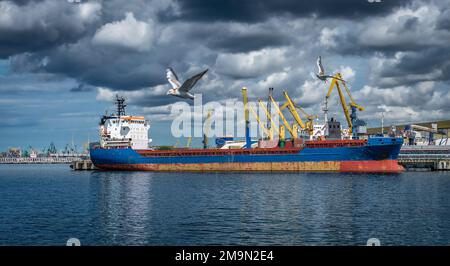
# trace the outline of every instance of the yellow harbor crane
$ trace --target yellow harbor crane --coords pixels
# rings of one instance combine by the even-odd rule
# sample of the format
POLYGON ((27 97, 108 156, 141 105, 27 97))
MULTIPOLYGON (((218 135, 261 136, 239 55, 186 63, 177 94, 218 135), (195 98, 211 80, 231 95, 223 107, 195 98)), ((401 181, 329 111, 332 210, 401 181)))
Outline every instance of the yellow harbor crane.
POLYGON ((302 130, 307 130, 310 135, 314 134, 313 133, 313 119, 318 116, 313 116, 307 113, 303 109, 293 102, 286 91, 284 93, 285 99, 286 97, 286 102, 280 107, 272 96, 271 94, 272 90, 269 90, 269 100, 273 105, 276 111, 284 124, 277 128, 269 111, 262 100, 260 98, 258 101, 262 110, 264 110, 268 121, 267 124, 272 126, 268 129, 261 120, 257 113, 247 102, 247 91, 243 89, 244 103, 256 119, 259 125, 263 132, 269 139, 273 139, 274 135, 274 129, 278 133, 281 139, 285 139, 285 130, 287 130, 293 139, 298 138, 298 130, 299 126, 302 130), (294 118, 295 122, 291 126, 282 112, 286 107, 294 118), (308 120, 306 123, 302 120, 296 109, 300 110, 307 118, 308 120))
POLYGON ((328 110, 328 100, 334 88, 336 87, 344 113, 349 129, 349 133, 354 133, 354 123, 357 118, 356 114, 356 110, 363 111, 364 107, 361 106, 356 103, 353 98, 348 87, 347 86, 340 73, 336 73, 333 77, 332 81, 329 88, 328 92, 325 98, 325 106, 324 111, 327 112, 328 110), (350 101, 348 107, 343 93, 340 84, 345 88, 346 92, 349 97, 350 101), (352 112, 352 113, 349 112, 349 106, 352 112))
MULTIPOLYGON (((208 124, 212 115, 212 110, 209 110, 207 114, 207 116, 204 123, 206 130, 203 135, 203 139, 202 142, 204 146, 205 150, 206 149, 208 144, 208 140, 206 136, 208 135, 209 129, 209 124, 208 124), (208 126, 206 126, 207 124, 208 126)), ((187 138, 186 146, 184 147, 189 148, 192 142, 192 136, 191 136, 187 138)), ((180 143, 180 141, 178 138, 174 146, 172 147, 177 148, 180 143)))
MULTIPOLYGON (((269 111, 260 98, 258 101, 261 108, 265 112, 268 123, 269 124, 272 126, 268 129, 266 128, 269 132, 269 139, 272 140, 274 135, 274 131, 275 131, 279 134, 280 133, 277 127, 276 126, 275 122, 273 120, 269 111)), ((264 126, 263 124, 262 126, 264 126)))
POLYGON ((188 137, 187 141, 186 148, 189 148, 191 144, 192 140, 192 136, 190 137, 188 137))
POLYGON ((280 108, 272 96, 269 96, 269 98, 273 104, 283 123, 285 127, 289 132, 291 136, 293 139, 297 139, 298 137, 298 128, 297 124, 294 123, 292 126, 290 125, 285 117, 282 112, 280 108))
POLYGON ((253 115, 257 121, 263 133, 263 136, 267 137, 269 139, 273 139, 273 131, 270 130, 265 127, 263 122, 261 120, 257 113, 251 106, 252 105, 248 105, 248 108, 253 115))
POLYGON ((316 116, 310 115, 299 106, 292 101, 287 92, 288 91, 284 91, 283 93, 286 99, 286 103, 282 105, 280 109, 281 111, 287 108, 295 120, 302 130, 306 130, 310 136, 313 135, 313 120, 318 117, 316 116), (300 110, 306 117, 308 121, 305 124, 296 110, 296 109, 300 110))
MULTIPOLYGON (((267 109, 264 105, 261 100, 259 100, 259 104, 260 104, 262 109, 264 110, 267 117, 268 121, 271 125, 270 129, 266 127, 263 122, 260 118, 257 113, 252 107, 252 106, 248 104, 248 100, 247 89, 243 87, 242 91, 244 102, 244 104, 247 108, 250 111, 257 121, 262 131, 263 135, 264 136, 271 140, 275 137, 273 132, 275 128, 275 130, 278 134, 278 130, 275 125, 267 109)), ((248 118, 249 117, 246 117, 246 122, 248 118)))
POLYGON ((202 144, 203 142, 203 148, 206 149, 208 148, 208 137, 207 137, 209 133, 210 125, 210 120, 212 116, 213 110, 208 110, 207 116, 204 123, 204 130, 205 130, 203 135, 203 139, 202 144))

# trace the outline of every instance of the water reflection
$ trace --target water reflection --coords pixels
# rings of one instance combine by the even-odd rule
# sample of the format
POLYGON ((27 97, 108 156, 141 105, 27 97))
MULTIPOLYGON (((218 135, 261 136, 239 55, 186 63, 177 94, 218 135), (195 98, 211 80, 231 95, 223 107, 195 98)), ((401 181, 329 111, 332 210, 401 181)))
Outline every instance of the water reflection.
POLYGON ((442 235, 442 228, 449 228, 449 221, 442 221, 449 213, 442 214, 442 206, 448 206, 448 202, 443 202, 442 187, 438 187, 420 177, 415 181, 416 176, 397 176, 308 174, 219 174, 124 172, 92 172, 91 188, 99 190, 90 192, 96 205, 91 210, 98 215, 97 228, 98 241, 106 244, 193 245, 205 244, 254 245, 343 245, 364 245, 369 238, 376 237, 384 240, 383 244, 396 243, 402 238, 405 244, 412 239, 422 241, 414 233, 420 231, 431 242, 433 237, 442 241, 448 239, 448 233, 442 235), (438 219, 432 219, 424 214, 425 202, 428 208, 435 209, 438 219), (430 197, 418 200, 414 194, 429 193, 430 197))
POLYGON ((151 196, 152 174, 144 172, 110 172, 96 171, 92 173, 91 183, 94 189, 98 188, 97 192, 92 194, 95 198, 96 205, 92 211, 98 212, 99 231, 108 239, 104 243, 121 245, 128 244, 142 245, 146 243, 147 233, 151 231, 148 214, 149 216, 151 205, 151 196))
POLYGON ((227 173, 162 173, 140 172, 71 171, 64 166, 45 165, 35 166, 11 166, 0 166, 0 194, 2 198, 0 212, 0 245, 64 245, 70 237, 79 238, 82 245, 307 245, 365 245, 368 238, 379 238, 382 245, 449 245, 450 238, 450 173, 407 173, 395 175, 291 174, 227 173))

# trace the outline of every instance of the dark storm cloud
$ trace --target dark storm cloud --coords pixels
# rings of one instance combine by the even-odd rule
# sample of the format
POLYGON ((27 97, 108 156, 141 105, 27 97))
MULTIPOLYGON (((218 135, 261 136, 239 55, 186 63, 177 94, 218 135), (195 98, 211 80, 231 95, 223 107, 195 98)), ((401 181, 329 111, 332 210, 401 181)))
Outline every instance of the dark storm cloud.
MULTIPOLYGON (((164 94, 162 95, 154 95, 150 97, 148 97, 134 98, 130 99, 130 103, 136 105, 144 107, 155 106, 161 106, 169 104, 171 104, 177 101, 176 99, 169 97, 168 97, 164 94)), ((187 102, 187 103, 191 103, 194 101, 190 100, 183 100, 187 102)), ((177 99, 180 100, 182 99, 177 99)))
POLYGON ((417 17, 411 16, 403 16, 399 18, 399 22, 389 26, 388 33, 394 33, 409 31, 414 31, 416 30, 419 23, 419 19, 417 17))
POLYGON ((443 11, 438 19, 438 21, 436 25, 436 29, 441 30, 445 30, 450 31, 450 8, 443 11))
POLYGON ((158 63, 151 56, 133 52, 108 48, 98 47, 93 46, 87 41, 72 45, 64 46, 45 53, 23 54, 12 57, 11 62, 11 69, 17 72, 33 71, 38 72, 44 72, 67 76, 79 80, 83 85, 100 86, 104 86, 119 90, 132 90, 144 87, 153 86, 165 82, 165 66, 158 63))
MULTIPOLYGON (((255 90, 253 97, 265 92, 268 86, 286 88, 294 94, 311 98, 307 105, 314 106, 323 96, 311 97, 305 94, 314 94, 314 87, 307 91, 303 84, 308 81, 312 84, 309 72, 315 71, 315 59, 319 54, 326 58, 326 69, 335 69, 342 65, 351 67, 357 74, 368 73, 367 80, 373 80, 370 85, 384 90, 386 86, 415 85, 423 81, 449 81, 450 69, 445 55, 450 54, 448 46, 449 10, 443 2, 422 0, 405 1, 384 0, 380 3, 371 3, 366 0, 345 0, 297 1, 277 0, 203 1, 189 0, 172 2, 168 0, 100 1, 82 1, 88 6, 68 4, 65 0, 23 1, 7 4, 14 7, 6 15, 0 13, 0 57, 9 59, 8 68, 15 73, 37 73, 69 78, 73 83, 60 89, 73 92, 88 92, 97 89, 98 95, 101 88, 112 92, 97 99, 108 101, 110 94, 118 92, 130 95, 130 105, 145 107, 166 105, 180 100, 165 94, 168 88, 164 70, 171 65, 182 80, 204 68, 210 68, 208 75, 194 88, 194 93, 204 93, 204 101, 241 97, 239 87, 248 86, 255 90), (369 63, 380 58, 382 69, 370 69, 369 63), (358 58, 362 63, 355 67, 353 59, 358 58)), ((399 105, 394 100, 391 105, 399 105)))
POLYGON ((70 89, 71 92, 87 92, 95 90, 95 88, 96 87, 85 84, 79 84, 79 85, 70 89))
POLYGON ((8 2, 3 3, 3 7, 9 9, 10 20, 6 16, 7 25, 0 25, 0 56, 5 57, 24 52, 33 52, 51 49, 59 45, 74 42, 81 38, 92 29, 91 27, 95 21, 100 6, 97 4, 88 5, 83 7, 79 6, 75 6, 64 1, 31 1, 23 6, 17 6, 8 2))
POLYGON ((229 25, 223 24, 208 28, 197 28, 193 27, 189 35, 190 38, 195 39, 211 49, 223 52, 230 52, 234 53, 239 52, 246 52, 258 50, 268 47, 279 47, 291 44, 293 42, 292 37, 280 31, 280 29, 273 25, 262 25, 255 29, 242 27, 242 30, 238 30, 230 28, 229 25))
POLYGON ((402 85, 407 86, 411 86, 424 81, 442 81, 446 82, 450 81, 450 63, 447 57, 443 56, 445 54, 450 54, 450 48, 432 48, 417 52, 410 52, 405 54, 394 63, 390 62, 383 64, 381 71, 375 76, 381 79, 380 86, 398 86, 402 85))
POLYGON ((384 68, 381 74, 386 77, 399 76, 410 74, 416 74, 416 75, 429 73, 434 70, 444 70, 450 66, 447 57, 443 56, 443 53, 447 54, 450 53, 450 49, 432 48, 433 49, 424 50, 419 53, 409 53, 400 59, 399 63, 394 65, 394 67, 390 68, 384 68))
POLYGON ((66 1, 55 1, 48 0, 44 1, 24 1, 16 2, 4 1, 0 2, 0 11, 4 14, 0 14, 0 58, 7 58, 12 55, 24 52, 32 52, 49 49, 65 43, 69 43, 74 42, 82 37, 88 32, 92 30, 92 27, 96 21, 98 13, 100 9, 100 5, 94 2, 83 6, 70 4, 66 1))
MULTIPOLYGON (((277 0, 268 0, 264 1, 254 0, 205 1, 201 0, 180 0, 176 2, 180 5, 180 14, 174 18, 178 19, 194 21, 231 21, 252 22, 263 21, 269 17, 286 15, 294 17, 303 17, 315 14, 320 17, 363 18, 367 16, 385 14, 389 12, 394 8, 402 5, 406 1, 397 0, 383 1, 380 3, 371 3, 366 0, 343 0, 339 1, 331 0, 303 1, 277 0)), ((166 21, 173 18, 166 18, 164 14, 160 16, 166 21)))

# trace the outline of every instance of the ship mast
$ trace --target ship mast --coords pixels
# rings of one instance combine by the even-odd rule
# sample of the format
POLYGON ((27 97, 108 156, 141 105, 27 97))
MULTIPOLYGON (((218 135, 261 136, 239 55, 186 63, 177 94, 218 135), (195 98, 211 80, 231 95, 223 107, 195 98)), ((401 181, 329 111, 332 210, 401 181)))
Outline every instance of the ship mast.
POLYGON ((117 116, 125 116, 125 108, 127 105, 125 103, 125 98, 116 94, 116 100, 117 112, 117 116))

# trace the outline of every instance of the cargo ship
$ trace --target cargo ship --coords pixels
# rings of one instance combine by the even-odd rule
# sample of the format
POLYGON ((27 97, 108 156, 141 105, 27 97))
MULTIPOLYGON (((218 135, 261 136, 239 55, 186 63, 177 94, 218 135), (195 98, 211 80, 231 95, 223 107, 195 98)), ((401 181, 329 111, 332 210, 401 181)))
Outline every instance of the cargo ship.
POLYGON ((381 137, 370 137, 366 139, 332 139, 310 140, 297 139, 287 140, 281 145, 277 145, 277 141, 271 141, 276 145, 269 145, 264 141, 252 142, 247 138, 247 144, 240 148, 177 149, 161 150, 149 148, 148 130, 151 124, 142 116, 131 116, 125 115, 124 99, 118 97, 116 101, 117 111, 116 115, 102 116, 100 124, 100 142, 90 144, 90 154, 93 164, 100 169, 111 170, 151 171, 194 172, 249 172, 339 172, 362 173, 400 173, 405 169, 398 164, 397 159, 403 142, 403 138, 381 137))

